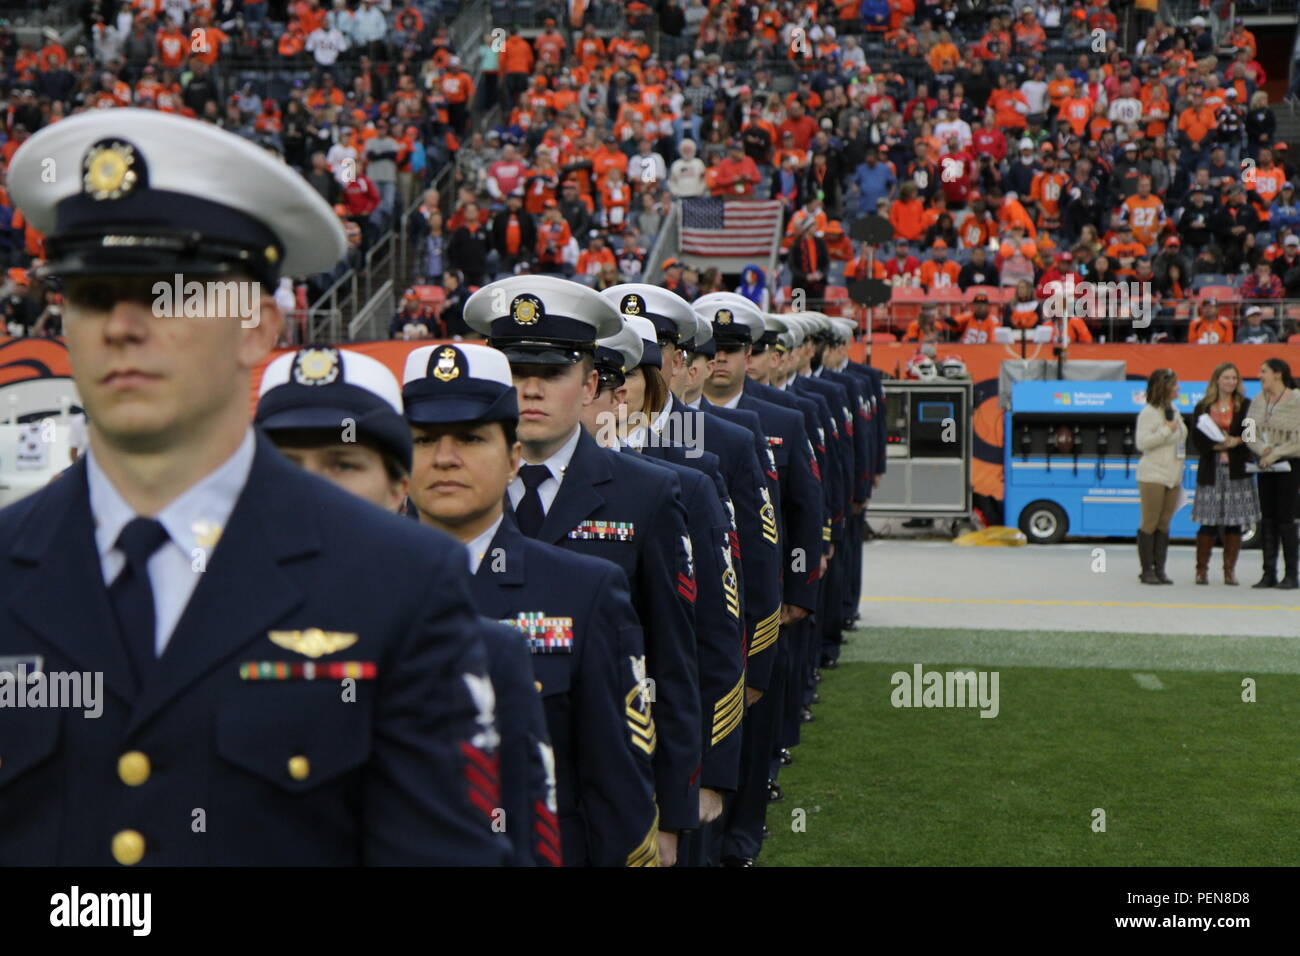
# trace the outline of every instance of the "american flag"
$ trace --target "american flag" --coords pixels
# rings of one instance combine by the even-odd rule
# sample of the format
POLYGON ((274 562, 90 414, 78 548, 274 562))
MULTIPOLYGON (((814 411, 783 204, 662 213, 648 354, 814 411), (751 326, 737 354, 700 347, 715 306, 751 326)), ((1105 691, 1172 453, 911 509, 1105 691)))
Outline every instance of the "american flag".
POLYGON ((691 198, 683 201, 680 244, 682 253, 707 256, 759 257, 769 255, 781 223, 782 205, 779 200, 725 200, 718 198, 691 198))

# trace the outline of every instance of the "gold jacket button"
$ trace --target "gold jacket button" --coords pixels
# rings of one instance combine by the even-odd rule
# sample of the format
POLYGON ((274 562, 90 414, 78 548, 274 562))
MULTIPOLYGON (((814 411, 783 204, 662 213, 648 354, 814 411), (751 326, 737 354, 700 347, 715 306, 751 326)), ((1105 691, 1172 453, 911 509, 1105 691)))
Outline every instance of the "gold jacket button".
POLYGON ((536 691, 540 693, 543 689, 543 684, 539 681, 535 681, 535 687, 536 691))
POLYGON ((288 760, 288 771, 290 776, 295 780, 301 781, 306 779, 310 774, 310 762, 306 756, 296 755, 288 760))
POLYGON ((115 860, 120 864, 128 866, 136 864, 143 858, 145 851, 145 839, 137 830, 124 830, 117 833, 112 840, 112 854, 115 860))
POLYGON ((119 777, 126 786, 136 787, 145 783, 151 775, 151 765, 147 756, 139 751, 129 751, 120 757, 117 766, 119 777))

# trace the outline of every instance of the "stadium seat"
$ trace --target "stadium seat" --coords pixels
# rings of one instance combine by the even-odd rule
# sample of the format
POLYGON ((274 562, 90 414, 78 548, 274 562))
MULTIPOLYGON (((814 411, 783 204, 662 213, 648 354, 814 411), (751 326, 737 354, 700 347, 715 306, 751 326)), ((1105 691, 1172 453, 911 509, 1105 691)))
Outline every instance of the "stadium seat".
POLYGON ((1300 334, 1291 334, 1287 340, 1287 344, 1291 345, 1300 344, 1300 334))
POLYGON ((1238 291, 1230 285, 1206 285, 1197 290, 1197 297, 1201 299, 1214 298, 1221 302, 1234 302, 1239 300, 1238 291))
POLYGON ((886 332, 876 332, 871 335, 870 340, 873 343, 893 343, 899 340, 898 336, 892 333, 886 332))
POLYGON ((930 295, 919 287, 901 286, 893 289, 893 293, 891 299, 889 324, 891 329, 898 330, 905 329, 908 324, 919 317, 921 305, 930 301, 930 295))
POLYGON ((1224 274, 1203 274, 1194 276, 1191 287, 1193 292, 1196 292, 1205 286, 1211 285, 1220 286, 1228 285, 1230 281, 1228 276, 1224 274))
POLYGON ((443 287, 438 285, 416 285, 411 290, 421 304, 440 310, 446 303, 446 293, 443 287))

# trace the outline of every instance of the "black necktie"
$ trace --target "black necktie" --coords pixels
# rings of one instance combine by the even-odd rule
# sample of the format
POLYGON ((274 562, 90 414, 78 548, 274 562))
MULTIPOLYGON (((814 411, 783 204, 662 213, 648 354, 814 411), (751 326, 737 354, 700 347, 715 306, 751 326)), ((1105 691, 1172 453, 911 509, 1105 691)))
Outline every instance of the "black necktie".
POLYGON ((541 483, 554 476, 546 465, 523 465, 519 471, 519 475, 525 486, 525 491, 515 511, 516 521, 521 532, 527 537, 536 538, 544 521, 545 514, 538 490, 541 483))
POLYGON ((109 589, 109 596, 122 638, 130 656, 139 683, 143 685, 156 663, 154 602, 147 566, 149 559, 168 539, 168 534, 161 523, 153 519, 138 517, 126 524, 114 546, 126 556, 126 564, 109 589))

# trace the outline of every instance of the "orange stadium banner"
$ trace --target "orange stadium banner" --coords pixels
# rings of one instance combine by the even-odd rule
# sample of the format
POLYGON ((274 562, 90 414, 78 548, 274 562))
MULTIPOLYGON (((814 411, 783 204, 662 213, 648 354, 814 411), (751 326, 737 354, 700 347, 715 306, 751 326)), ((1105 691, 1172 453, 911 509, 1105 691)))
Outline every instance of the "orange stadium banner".
MULTIPOLYGON (((1129 377, 1145 379, 1154 368, 1171 367, 1182 380, 1205 381, 1219 362, 1234 362, 1248 379, 1256 376, 1260 361, 1271 356, 1281 357, 1300 373, 1300 345, 1198 345, 1074 344, 1068 352, 1070 360, 1123 360, 1129 377)), ((1021 357, 1019 348, 1000 344, 973 345, 937 344, 937 358, 957 353, 966 365, 974 385, 974 392, 972 486, 976 494, 1003 499, 1003 418, 997 403, 998 374, 1002 361, 1021 357)), ((62 340, 30 338, 26 339, 0 339, 0 391, 6 384, 43 377, 63 377, 71 374, 62 340)), ((416 348, 437 343, 433 340, 349 343, 344 346, 382 361, 400 381, 407 355, 416 348)), ((878 343, 873 346, 870 363, 890 376, 899 375, 917 349, 914 343, 878 343)), ((1052 347, 1048 344, 1028 347, 1025 358, 1053 360, 1052 347)), ((250 407, 254 409, 263 366, 256 369, 251 382, 250 407)), ((866 361, 866 344, 856 342, 849 351, 856 361, 866 361)), ((290 350, 276 351, 269 359, 290 350)))

